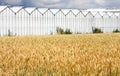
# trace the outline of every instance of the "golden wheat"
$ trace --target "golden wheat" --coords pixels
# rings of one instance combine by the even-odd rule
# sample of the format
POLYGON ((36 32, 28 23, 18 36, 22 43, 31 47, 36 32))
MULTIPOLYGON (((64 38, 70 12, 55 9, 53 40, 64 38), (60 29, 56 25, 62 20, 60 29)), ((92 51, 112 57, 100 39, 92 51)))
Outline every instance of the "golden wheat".
POLYGON ((0 76, 120 76, 120 34, 85 34, 81 35, 65 35, 45 36, 35 36, 17 37, 1 37, 0 40, 0 76))

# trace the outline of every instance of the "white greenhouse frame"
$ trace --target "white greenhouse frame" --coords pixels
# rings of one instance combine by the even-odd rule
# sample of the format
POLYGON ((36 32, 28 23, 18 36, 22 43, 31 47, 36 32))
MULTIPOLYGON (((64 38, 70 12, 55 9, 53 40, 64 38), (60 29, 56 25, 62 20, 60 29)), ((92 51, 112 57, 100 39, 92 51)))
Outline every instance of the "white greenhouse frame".
POLYGON ((115 10, 103 9, 104 10, 98 9, 88 9, 84 10, 74 9, 57 9, 39 8, 35 8, 29 7, 31 8, 16 7, 0 6, 0 35, 3 36, 7 35, 8 34, 8 30, 10 31, 12 35, 22 36, 31 35, 45 35, 52 34, 50 33, 56 34, 56 28, 59 27, 64 29, 64 30, 68 28, 69 29, 74 33, 92 33, 92 28, 94 27, 102 29, 103 32, 111 32, 116 29, 120 29, 120 9, 115 10))

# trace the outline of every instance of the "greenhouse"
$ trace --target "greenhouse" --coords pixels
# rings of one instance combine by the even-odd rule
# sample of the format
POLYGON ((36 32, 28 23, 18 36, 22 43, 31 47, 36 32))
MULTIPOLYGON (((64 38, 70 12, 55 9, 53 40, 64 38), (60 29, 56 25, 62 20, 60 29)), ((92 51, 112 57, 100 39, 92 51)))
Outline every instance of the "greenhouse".
POLYGON ((26 8, 19 6, 14 7, 4 6, 0 6, 0 36, 4 36, 8 34, 9 32, 13 35, 21 36, 24 35, 48 35, 52 33, 52 34, 56 34, 56 28, 59 27, 65 30, 66 29, 70 29, 74 34, 79 33, 92 33, 92 27, 99 28, 104 32, 113 32, 113 30, 118 29, 120 28, 120 9, 54 9, 42 8, 26 7, 26 8))

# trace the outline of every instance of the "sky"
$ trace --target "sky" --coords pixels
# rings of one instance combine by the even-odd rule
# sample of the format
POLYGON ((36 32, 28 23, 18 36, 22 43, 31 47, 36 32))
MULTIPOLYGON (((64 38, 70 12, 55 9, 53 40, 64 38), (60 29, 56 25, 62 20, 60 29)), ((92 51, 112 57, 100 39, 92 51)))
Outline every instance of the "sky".
POLYGON ((50 8, 120 8, 120 0, 0 0, 0 5, 5 5, 18 6, 31 7, 35 7, 50 8))

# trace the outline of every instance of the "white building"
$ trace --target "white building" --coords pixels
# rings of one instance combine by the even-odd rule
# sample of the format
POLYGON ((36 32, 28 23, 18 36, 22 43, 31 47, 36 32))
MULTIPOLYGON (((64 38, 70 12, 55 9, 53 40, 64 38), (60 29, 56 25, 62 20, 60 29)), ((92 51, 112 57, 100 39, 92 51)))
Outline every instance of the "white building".
POLYGON ((119 29, 120 27, 120 9, 88 9, 84 10, 74 9, 56 9, 38 8, 30 8, 16 7, 0 6, 0 35, 3 36, 8 34, 8 30, 10 30, 12 34, 21 35, 44 35, 52 33, 55 34, 56 32, 56 27, 60 27, 64 29, 64 31, 67 27, 69 29, 74 33, 78 33, 76 32, 83 33, 92 33, 92 27, 96 27, 101 29, 105 32, 111 32, 116 29, 119 29))

